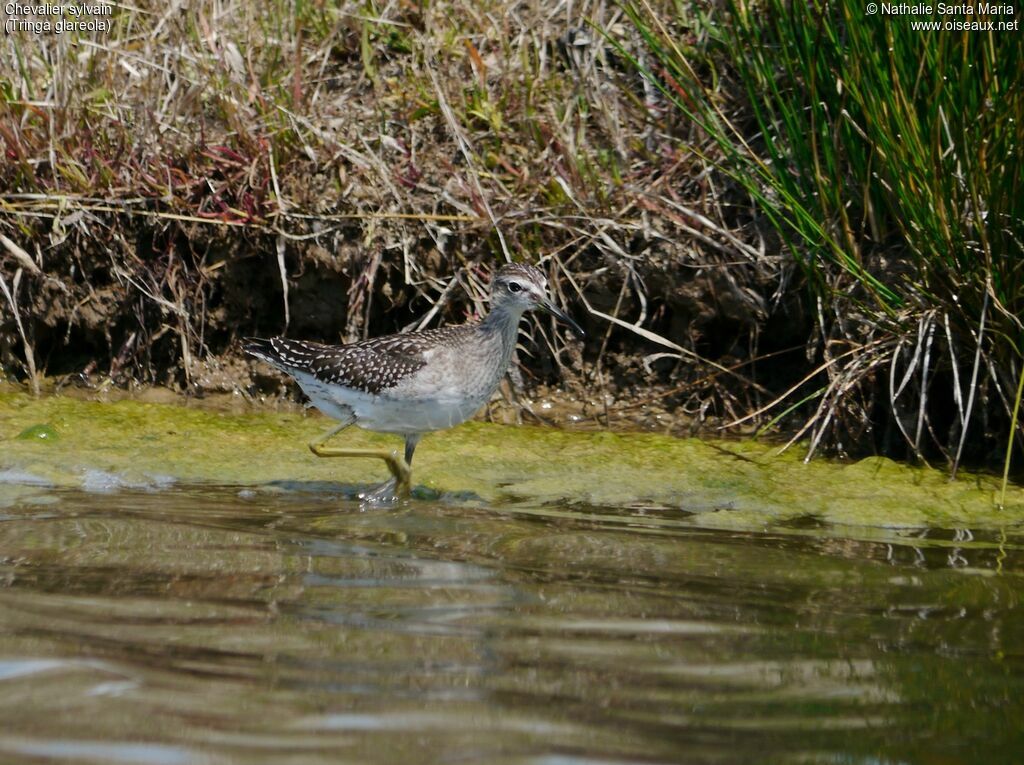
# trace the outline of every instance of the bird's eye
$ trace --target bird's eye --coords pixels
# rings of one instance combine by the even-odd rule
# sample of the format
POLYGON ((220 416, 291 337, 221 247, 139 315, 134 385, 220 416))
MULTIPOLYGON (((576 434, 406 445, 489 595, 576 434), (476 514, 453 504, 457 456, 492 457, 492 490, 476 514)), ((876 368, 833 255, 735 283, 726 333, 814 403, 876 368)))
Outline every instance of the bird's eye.
POLYGON ((508 287, 509 292, 516 293, 520 292, 523 288, 522 285, 516 282, 509 282, 508 287))

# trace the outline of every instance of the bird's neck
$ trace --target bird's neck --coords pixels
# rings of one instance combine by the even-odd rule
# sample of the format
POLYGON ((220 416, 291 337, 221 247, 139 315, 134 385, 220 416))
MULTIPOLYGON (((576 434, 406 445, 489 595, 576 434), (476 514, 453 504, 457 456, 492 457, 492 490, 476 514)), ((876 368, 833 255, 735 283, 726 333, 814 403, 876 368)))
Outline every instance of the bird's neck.
POLYGON ((479 331, 489 337, 498 337, 506 356, 510 356, 516 344, 519 323, 523 312, 521 309, 500 305, 492 306, 490 311, 481 321, 479 325, 479 331))

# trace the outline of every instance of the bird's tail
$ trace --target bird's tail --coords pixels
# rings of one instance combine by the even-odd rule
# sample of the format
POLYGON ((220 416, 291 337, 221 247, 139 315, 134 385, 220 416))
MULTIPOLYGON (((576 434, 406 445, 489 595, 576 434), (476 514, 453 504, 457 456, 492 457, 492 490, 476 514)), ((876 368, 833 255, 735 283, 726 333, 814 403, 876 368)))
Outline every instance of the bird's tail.
POLYGON ((261 359, 282 370, 288 372, 295 370, 306 371, 314 360, 319 348, 316 344, 278 337, 269 339, 257 338, 244 338, 243 349, 246 353, 261 359))
POLYGON ((277 361, 278 356, 274 349, 274 341, 270 339, 250 337, 243 339, 243 351, 248 354, 256 357, 273 364, 277 361))

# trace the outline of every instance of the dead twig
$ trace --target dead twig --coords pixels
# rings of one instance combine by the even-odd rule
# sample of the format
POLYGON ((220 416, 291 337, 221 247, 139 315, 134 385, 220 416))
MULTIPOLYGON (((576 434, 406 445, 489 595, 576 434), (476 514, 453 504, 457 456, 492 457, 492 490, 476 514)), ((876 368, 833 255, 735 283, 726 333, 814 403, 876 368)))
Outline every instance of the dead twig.
POLYGON ((29 379, 31 388, 34 395, 38 396, 40 392, 40 386, 35 361, 33 348, 27 337, 22 321, 16 298, 16 293, 21 279, 22 269, 18 268, 13 279, 13 290, 8 284, 1 271, 0 274, 0 288, 3 292, 11 308, 16 325, 23 344, 23 348, 25 359, 25 366, 29 379))

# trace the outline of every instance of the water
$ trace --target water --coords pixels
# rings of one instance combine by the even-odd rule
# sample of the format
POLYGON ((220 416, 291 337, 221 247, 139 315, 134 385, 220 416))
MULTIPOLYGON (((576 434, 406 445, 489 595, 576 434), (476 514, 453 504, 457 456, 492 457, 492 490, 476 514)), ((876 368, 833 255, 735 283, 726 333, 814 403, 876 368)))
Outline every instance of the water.
POLYGON ((770 762, 847 764, 1020 762, 1024 744, 1024 613, 1021 608, 1022 538, 1000 532, 848 530, 797 520, 761 532, 712 530, 678 510, 416 501, 401 509, 363 509, 325 484, 279 487, 82 491, 61 488, 8 503, 0 517, 0 762, 187 764, 198 763, 529 763, 537 765, 770 762))

